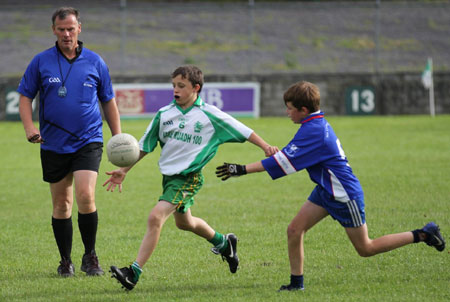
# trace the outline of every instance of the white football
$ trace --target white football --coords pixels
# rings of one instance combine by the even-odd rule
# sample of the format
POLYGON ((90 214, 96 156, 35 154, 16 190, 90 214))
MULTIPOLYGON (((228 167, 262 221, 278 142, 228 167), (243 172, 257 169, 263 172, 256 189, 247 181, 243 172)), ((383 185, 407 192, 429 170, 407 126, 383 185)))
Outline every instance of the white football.
POLYGON ((106 147, 108 160, 113 164, 119 167, 125 167, 129 166, 133 164, 138 160, 140 152, 139 144, 137 140, 132 135, 125 133, 119 133, 121 134, 114 135, 108 142, 106 147))

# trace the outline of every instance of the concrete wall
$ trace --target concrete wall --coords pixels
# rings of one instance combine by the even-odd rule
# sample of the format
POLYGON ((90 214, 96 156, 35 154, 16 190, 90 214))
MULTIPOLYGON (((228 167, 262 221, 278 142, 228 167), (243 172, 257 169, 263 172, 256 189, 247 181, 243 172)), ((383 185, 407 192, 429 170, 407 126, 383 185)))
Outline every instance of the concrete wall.
MULTIPOLYGON (((424 88, 421 82, 421 75, 416 73, 402 73, 373 75, 375 74, 304 74, 242 75, 206 75, 204 79, 208 82, 259 82, 261 86, 261 116, 285 116, 285 108, 282 96, 287 88, 292 84, 301 80, 309 81, 318 85, 321 91, 321 109, 328 115, 365 114, 388 115, 423 114, 429 114, 429 91, 424 88), (373 99, 368 100, 367 96, 373 99)), ((434 73, 434 82, 435 110, 436 114, 450 114, 450 73, 434 73)), ((10 108, 14 108, 13 94, 9 94, 10 101, 6 102, 7 92, 15 90, 20 80, 19 78, 0 78, 0 121, 7 118, 5 111, 7 102, 10 108)), ((170 76, 143 76, 141 77, 113 77, 113 83, 170 83, 170 76)))

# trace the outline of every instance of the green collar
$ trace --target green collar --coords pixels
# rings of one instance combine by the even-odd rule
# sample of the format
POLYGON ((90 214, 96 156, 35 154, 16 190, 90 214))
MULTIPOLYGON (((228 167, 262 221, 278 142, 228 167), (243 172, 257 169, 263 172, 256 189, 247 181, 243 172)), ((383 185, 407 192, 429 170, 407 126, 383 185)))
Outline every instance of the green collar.
POLYGON ((198 96, 198 97, 194 103, 193 104, 193 105, 188 108, 184 109, 182 108, 177 104, 175 99, 172 101, 180 111, 184 114, 188 113, 191 109, 195 106, 199 107, 203 105, 204 103, 200 96, 198 96))

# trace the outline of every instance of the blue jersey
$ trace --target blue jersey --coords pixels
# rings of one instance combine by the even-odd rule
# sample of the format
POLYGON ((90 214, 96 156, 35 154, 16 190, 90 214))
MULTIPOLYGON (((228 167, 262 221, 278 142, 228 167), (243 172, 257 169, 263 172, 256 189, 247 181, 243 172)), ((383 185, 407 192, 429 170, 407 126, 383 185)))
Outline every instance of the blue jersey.
POLYGON ((82 42, 79 41, 81 50, 78 56, 70 62, 61 53, 56 46, 51 48, 36 55, 28 66, 17 90, 21 94, 33 100, 39 91, 39 120, 41 136, 45 141, 40 148, 58 153, 72 153, 89 143, 103 141, 102 128, 102 119, 98 101, 106 102, 114 98, 114 94, 108 68, 105 63, 99 55, 82 47, 82 42), (67 92, 66 96, 62 97, 58 95, 58 91, 64 82, 67 92))
POLYGON ((334 197, 335 200, 343 202, 363 198, 363 192, 359 181, 353 173, 342 148, 339 140, 336 136, 331 126, 324 118, 324 113, 313 113, 301 121, 301 127, 288 145, 274 155, 262 161, 263 166, 270 176, 274 179, 305 169, 307 170, 312 181, 321 187, 334 197))

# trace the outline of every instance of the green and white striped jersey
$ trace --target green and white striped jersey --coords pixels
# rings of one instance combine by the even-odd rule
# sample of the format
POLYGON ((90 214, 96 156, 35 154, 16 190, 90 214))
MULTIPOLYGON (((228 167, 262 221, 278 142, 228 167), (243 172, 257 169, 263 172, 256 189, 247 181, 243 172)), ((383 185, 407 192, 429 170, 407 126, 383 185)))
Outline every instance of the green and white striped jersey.
POLYGON ((149 125, 139 143, 141 150, 148 153, 153 151, 159 142, 162 148, 159 163, 160 172, 164 175, 175 175, 177 174, 186 175, 192 172, 198 172, 213 158, 217 151, 219 145, 228 142, 245 142, 254 131, 226 113, 214 106, 206 104, 199 96, 193 106, 185 110, 178 106, 175 101, 159 110, 154 118, 149 125))

